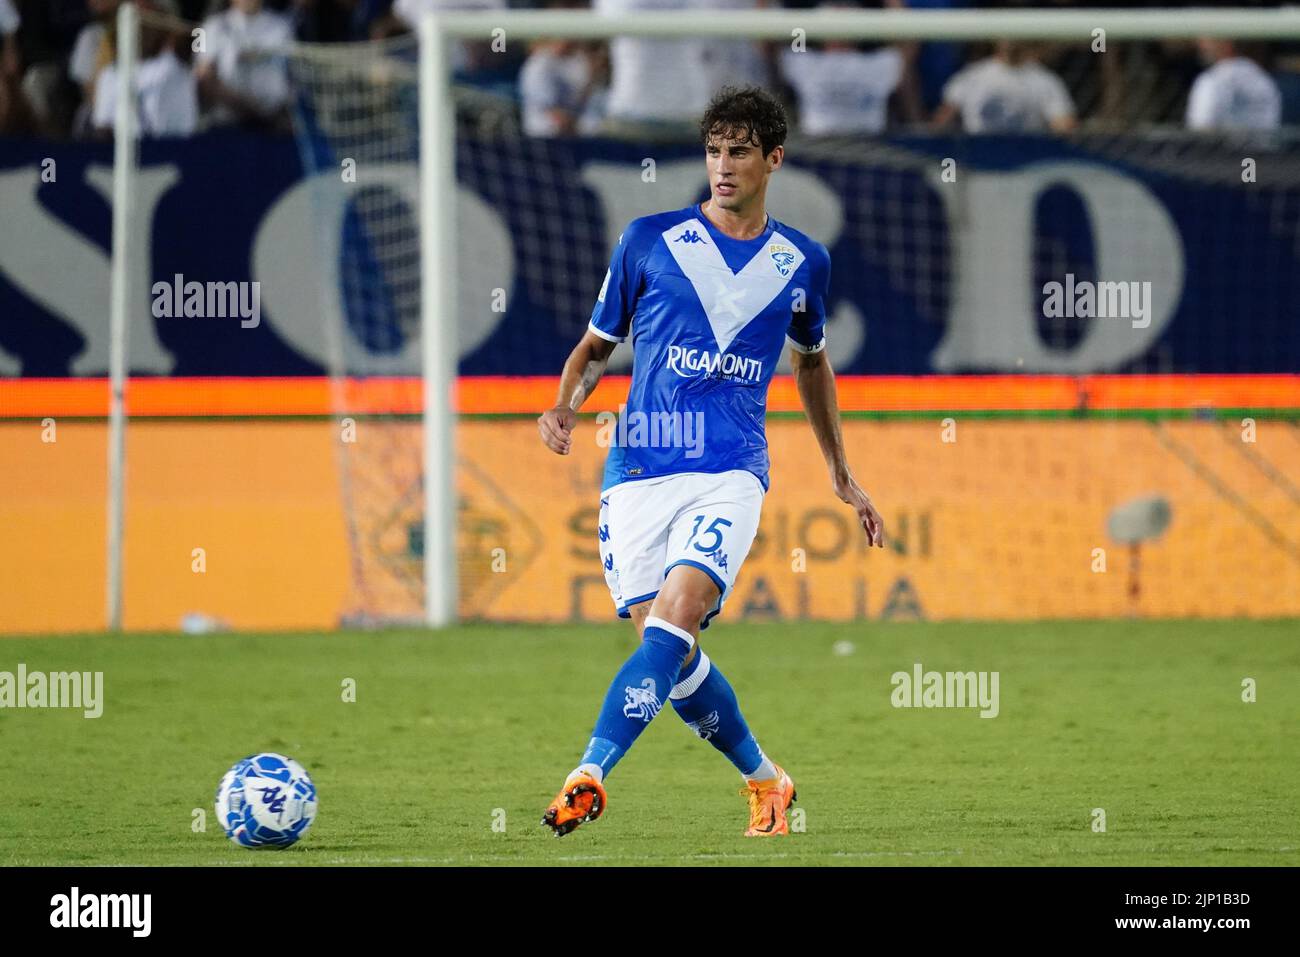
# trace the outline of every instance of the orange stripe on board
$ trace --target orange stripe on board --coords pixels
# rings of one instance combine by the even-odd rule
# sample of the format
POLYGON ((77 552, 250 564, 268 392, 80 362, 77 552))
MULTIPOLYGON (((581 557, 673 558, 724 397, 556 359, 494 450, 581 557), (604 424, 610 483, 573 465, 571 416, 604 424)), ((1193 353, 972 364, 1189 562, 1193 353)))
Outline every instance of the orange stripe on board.
MULTIPOLYGON (((1300 408, 1300 375, 1266 375, 1064 376, 1006 375, 982 376, 840 376, 837 381, 840 406, 845 411, 1073 410, 1083 405, 1093 409, 1188 409, 1204 406, 1226 408, 1300 408)), ((323 377, 135 378, 127 386, 127 413, 134 416, 239 416, 361 414, 417 414, 423 407, 422 382, 412 377, 352 379, 337 382, 323 377)), ((0 379, 0 418, 102 417, 108 414, 109 393, 107 379, 29 379, 0 379)), ((536 413, 554 404, 558 382, 555 377, 463 377, 457 383, 457 408, 464 413, 536 413)), ((584 407, 587 411, 616 410, 626 397, 631 378, 609 375, 584 407)), ((776 376, 769 391, 770 412, 800 411, 801 407, 792 376, 776 376)))
POLYGON ((1300 408, 1300 375, 1274 375, 1178 375, 1092 376, 1085 379, 1088 407, 1109 409, 1174 408, 1182 409, 1204 407, 1233 408, 1300 408))

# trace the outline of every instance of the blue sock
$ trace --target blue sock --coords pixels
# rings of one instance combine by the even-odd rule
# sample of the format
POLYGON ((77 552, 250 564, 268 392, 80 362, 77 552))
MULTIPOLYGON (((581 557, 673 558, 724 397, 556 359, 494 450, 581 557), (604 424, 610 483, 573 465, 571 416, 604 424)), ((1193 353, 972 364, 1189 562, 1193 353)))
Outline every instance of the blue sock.
POLYGON ((620 669, 609 689, 580 765, 602 778, 608 773, 660 710, 675 682, 694 639, 688 632, 656 617, 646 617, 641 644, 620 669))
POLYGON ((674 708, 682 719, 702 738, 724 754, 743 776, 750 776, 762 766, 766 759, 740 711, 736 696, 729 682, 701 650, 688 667, 681 670, 677 683, 670 695, 674 708))

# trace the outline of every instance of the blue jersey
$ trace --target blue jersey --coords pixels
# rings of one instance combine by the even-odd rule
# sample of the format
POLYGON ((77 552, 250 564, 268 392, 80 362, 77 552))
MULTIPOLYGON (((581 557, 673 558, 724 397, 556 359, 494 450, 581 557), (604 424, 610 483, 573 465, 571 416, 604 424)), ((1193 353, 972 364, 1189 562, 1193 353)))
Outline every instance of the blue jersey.
POLYGON ((696 205, 633 220, 619 239, 588 327, 603 339, 622 343, 631 334, 635 357, 630 392, 616 426, 608 424, 610 443, 602 487, 672 473, 749 470, 767 489, 769 465, 765 428, 767 389, 785 343, 808 354, 824 349, 825 304, 830 274, 829 254, 823 245, 769 216, 765 232, 750 241, 725 236, 696 205))

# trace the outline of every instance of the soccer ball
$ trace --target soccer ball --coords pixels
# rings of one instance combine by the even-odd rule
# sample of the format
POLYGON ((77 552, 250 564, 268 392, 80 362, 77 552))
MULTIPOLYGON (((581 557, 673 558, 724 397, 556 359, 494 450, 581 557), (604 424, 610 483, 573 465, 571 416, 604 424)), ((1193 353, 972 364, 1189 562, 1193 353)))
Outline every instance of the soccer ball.
POLYGON ((304 767, 292 759, 280 754, 267 752, 252 755, 237 762, 221 779, 216 794, 216 815, 228 838, 243 847, 286 847, 297 842, 311 826, 317 812, 316 788, 304 767))

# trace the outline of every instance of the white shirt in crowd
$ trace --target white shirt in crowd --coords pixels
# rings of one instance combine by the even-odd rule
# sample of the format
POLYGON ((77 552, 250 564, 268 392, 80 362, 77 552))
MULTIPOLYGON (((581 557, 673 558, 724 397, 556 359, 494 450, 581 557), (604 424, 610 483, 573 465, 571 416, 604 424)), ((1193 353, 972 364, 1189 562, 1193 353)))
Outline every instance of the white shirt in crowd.
MULTIPOLYGON (((394 0, 391 12, 414 32, 423 16, 429 12, 455 10, 464 11, 505 10, 508 5, 506 0, 394 0)), ((452 45, 452 67, 454 71, 464 70, 469 64, 465 41, 452 45)))
MULTIPOLYGON (((612 118, 627 120, 678 121, 695 119, 704 111, 713 92, 710 86, 715 76, 706 59, 706 41, 699 39, 653 39, 621 36, 611 39, 609 46, 611 77, 607 111, 612 118)), ((710 0, 593 0, 593 11, 608 18, 636 11, 662 11, 708 9, 712 7, 710 0)))
MULTIPOLYGON (((290 90, 287 68, 283 59, 268 54, 284 49, 294 40, 293 24, 288 17, 265 9, 250 15, 234 8, 207 18, 203 23, 205 52, 196 52, 196 66, 202 68, 214 63, 217 77, 224 86, 252 100, 268 113, 289 103, 290 90)), ((218 107, 213 118, 219 122, 232 119, 227 110, 218 107)))
POLYGON ((21 24, 21 18, 10 0, 0 0, 0 36, 16 33, 21 24))
POLYGON ((844 51, 784 51, 781 60, 782 71, 797 97, 800 129, 809 136, 842 133, 879 133, 886 127, 888 100, 903 79, 904 57, 896 48, 888 47, 870 52, 844 51))
POLYGON ((78 34, 69 61, 69 74, 74 81, 84 87, 94 79, 99 62, 100 51, 107 30, 101 22, 93 21, 84 26, 78 34))
POLYGON ((1074 107, 1066 85, 1051 71, 1033 60, 1013 65, 997 58, 988 58, 965 67, 951 78, 944 87, 943 100, 960 110, 964 129, 970 133, 1030 132, 1047 129, 1052 121, 1074 116, 1074 107))
MULTIPOLYGON (((176 57, 172 51, 168 50, 139 64, 136 78, 138 128, 143 136, 187 136, 194 133, 198 124, 199 110, 197 84, 192 71, 176 57)), ((115 124, 117 82, 114 64, 107 64, 97 76, 91 125, 100 129, 112 129, 115 124)))
MULTIPOLYGON (((722 40, 715 38, 704 44, 704 53, 709 72, 707 83, 711 94, 725 85, 771 87, 771 81, 759 43, 751 40, 722 40)), ((759 0, 701 0, 696 6, 701 9, 720 11, 725 16, 737 19, 743 16, 744 11, 751 11, 760 9, 759 0)))
POLYGON ((1186 123, 1189 128, 1200 130, 1269 130, 1277 128, 1281 122, 1282 99, 1279 87, 1271 76, 1254 61, 1245 57, 1232 57, 1219 61, 1202 72, 1193 83, 1187 104, 1186 123))
POLYGON ((592 79, 591 62, 581 51, 562 55, 552 50, 540 49, 531 53, 522 67, 519 80, 524 131, 527 135, 537 137, 553 137, 562 133, 548 111, 559 109, 578 115, 577 133, 592 134, 598 132, 601 119, 599 105, 601 99, 594 90, 584 101, 583 94, 592 79))

